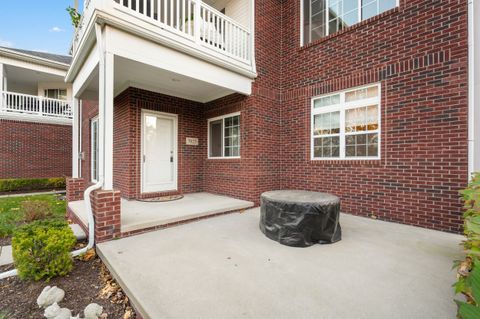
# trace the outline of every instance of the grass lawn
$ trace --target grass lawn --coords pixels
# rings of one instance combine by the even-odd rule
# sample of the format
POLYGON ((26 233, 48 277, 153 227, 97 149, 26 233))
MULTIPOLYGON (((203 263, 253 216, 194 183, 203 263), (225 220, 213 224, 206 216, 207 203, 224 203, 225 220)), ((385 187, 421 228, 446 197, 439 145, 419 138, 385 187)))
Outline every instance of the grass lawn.
POLYGON ((51 218, 58 219, 64 219, 66 210, 66 201, 60 199, 62 195, 54 194, 51 195, 39 195, 16 197, 8 197, 0 198, 0 237, 8 237, 12 235, 15 229, 25 223, 24 220, 24 215, 21 208, 22 202, 27 201, 44 201, 49 202, 53 213, 51 218))

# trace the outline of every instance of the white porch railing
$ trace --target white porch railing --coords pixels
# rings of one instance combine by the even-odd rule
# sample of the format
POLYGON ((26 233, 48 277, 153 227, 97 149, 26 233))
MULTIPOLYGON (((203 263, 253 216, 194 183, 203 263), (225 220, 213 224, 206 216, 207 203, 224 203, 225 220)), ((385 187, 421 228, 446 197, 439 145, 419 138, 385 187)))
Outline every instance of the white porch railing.
POLYGON ((75 53, 84 30, 96 6, 105 10, 112 7, 122 12, 140 19, 182 37, 192 41, 192 44, 196 44, 241 62, 251 64, 252 51, 251 42, 251 34, 249 30, 224 14, 199 0, 86 0, 82 18, 74 38, 73 49, 75 53))
POLYGON ((4 91, 0 91, 0 112, 5 113, 14 114, 33 115, 45 118, 68 119, 72 119, 72 113, 71 104, 67 101, 43 97, 4 91))

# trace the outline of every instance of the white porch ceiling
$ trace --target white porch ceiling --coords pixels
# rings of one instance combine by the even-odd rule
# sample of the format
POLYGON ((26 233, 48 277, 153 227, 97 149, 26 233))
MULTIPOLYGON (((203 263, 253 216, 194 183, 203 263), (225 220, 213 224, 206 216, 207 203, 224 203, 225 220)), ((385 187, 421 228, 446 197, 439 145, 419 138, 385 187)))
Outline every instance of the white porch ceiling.
MULTIPOLYGON (((116 56, 114 63, 114 84, 115 96, 119 94, 129 87, 135 87, 159 93, 178 97, 203 103, 234 93, 234 91, 205 82, 175 73, 121 57, 116 56)), ((82 98, 92 98, 98 94, 98 67, 91 78, 90 82, 87 86, 82 98)))
POLYGON ((234 93, 233 91, 199 80, 188 77, 162 69, 157 68, 121 57, 115 56, 115 69, 114 73, 115 83, 115 94, 118 94, 130 86, 144 89, 160 93, 183 98, 200 102, 206 102, 234 93))
POLYGON ((38 82, 64 82, 64 77, 52 74, 45 73, 29 69, 27 69, 9 65, 5 65, 5 67, 7 78, 7 82, 8 90, 10 91, 28 94, 32 94, 37 95, 38 82))

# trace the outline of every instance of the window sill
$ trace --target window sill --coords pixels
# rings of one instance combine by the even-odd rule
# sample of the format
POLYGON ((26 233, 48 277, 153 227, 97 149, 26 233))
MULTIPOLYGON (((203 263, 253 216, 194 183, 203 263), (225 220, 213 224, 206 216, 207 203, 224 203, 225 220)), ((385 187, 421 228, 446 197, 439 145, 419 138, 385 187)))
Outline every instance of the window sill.
POLYGON ((343 159, 337 158, 328 158, 324 159, 314 158, 310 160, 310 162, 315 165, 342 165, 361 166, 365 165, 370 166, 377 166, 382 163, 381 162, 382 158, 357 158, 353 159, 347 158, 343 159))
POLYGON ((322 43, 347 33, 352 32, 368 24, 379 20, 396 13, 400 11, 400 7, 396 7, 380 14, 360 22, 347 28, 319 39, 307 44, 302 45, 298 49, 298 51, 303 51, 315 46, 322 44, 322 43))
POLYGON ((238 160, 242 158, 239 156, 235 157, 210 157, 206 158, 209 160, 238 160))

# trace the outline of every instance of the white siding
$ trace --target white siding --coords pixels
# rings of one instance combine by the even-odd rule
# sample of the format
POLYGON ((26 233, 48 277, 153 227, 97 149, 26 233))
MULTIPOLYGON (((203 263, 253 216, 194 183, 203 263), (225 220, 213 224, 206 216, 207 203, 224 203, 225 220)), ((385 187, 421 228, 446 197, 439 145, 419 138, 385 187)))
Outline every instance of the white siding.
POLYGON ((215 0, 211 1, 204 1, 215 8, 220 11, 225 7, 225 14, 229 17, 233 19, 243 26, 249 29, 249 8, 250 0, 215 0))

